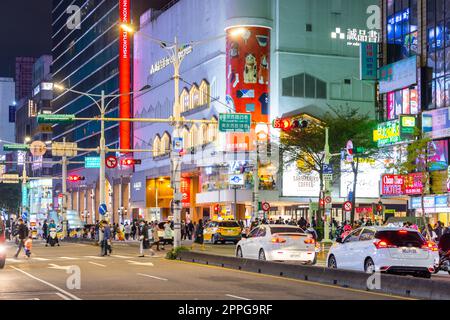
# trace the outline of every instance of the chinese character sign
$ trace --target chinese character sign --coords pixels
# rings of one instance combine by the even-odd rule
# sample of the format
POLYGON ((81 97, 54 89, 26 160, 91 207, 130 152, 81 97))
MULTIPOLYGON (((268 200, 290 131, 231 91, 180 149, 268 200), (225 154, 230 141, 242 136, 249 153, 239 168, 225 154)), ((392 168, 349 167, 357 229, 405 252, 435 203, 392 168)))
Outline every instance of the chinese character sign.
POLYGON ((363 42, 360 47, 360 70, 361 80, 377 80, 377 66, 378 44, 363 42))

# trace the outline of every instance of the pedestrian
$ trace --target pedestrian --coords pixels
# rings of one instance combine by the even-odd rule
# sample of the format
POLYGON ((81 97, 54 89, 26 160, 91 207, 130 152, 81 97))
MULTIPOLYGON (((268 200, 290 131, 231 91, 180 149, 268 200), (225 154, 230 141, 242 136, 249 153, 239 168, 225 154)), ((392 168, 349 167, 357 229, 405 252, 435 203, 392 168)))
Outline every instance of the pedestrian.
POLYGON ((205 250, 204 245, 204 234, 203 236, 204 228, 202 219, 200 219, 196 229, 195 232, 195 238, 194 242, 191 247, 192 250, 196 244, 199 244, 201 246, 201 250, 205 250))
POLYGON ((422 235, 428 239, 430 235, 431 237, 432 238, 428 240, 435 241, 436 241, 437 236, 435 231, 433 229, 431 225, 432 224, 428 224, 426 228, 423 229, 422 235), (428 233, 427 231, 428 229, 428 233))
POLYGON ((438 221, 437 224, 436 228, 434 230, 436 234, 436 241, 439 241, 441 237, 443 234, 444 228, 443 230, 443 225, 441 221, 438 221))
POLYGON ((26 240, 24 245, 25 249, 25 253, 28 258, 32 257, 31 256, 32 244, 32 236, 30 235, 27 240, 26 240))
POLYGON ((192 240, 195 229, 194 224, 191 220, 188 225, 188 236, 189 240, 192 240))
POLYGON ((185 224, 184 219, 181 223, 181 239, 182 241, 186 239, 186 222, 185 224))
POLYGON ((112 253, 111 240, 112 233, 110 225, 105 221, 103 223, 103 243, 102 250, 103 248, 102 255, 103 256, 109 255, 112 253))
POLYGON ((127 242, 130 238, 131 230, 131 226, 127 223, 126 223, 124 228, 125 232, 125 238, 127 242))
POLYGON ((144 252, 145 249, 150 249, 148 231, 148 227, 147 223, 142 220, 141 220, 140 224, 139 233, 140 249, 140 253, 139 257, 145 257, 144 252))
POLYGON ((24 222, 22 218, 19 218, 18 220, 18 224, 16 232, 18 237, 18 248, 15 255, 14 256, 15 259, 17 259, 20 252, 24 247, 25 243, 25 240, 28 236, 28 229, 24 222))
POLYGON ((164 226, 164 244, 166 245, 170 244, 173 245, 173 232, 170 221, 169 223, 168 221, 164 226))
POLYGON ((300 228, 304 230, 306 227, 307 223, 306 219, 302 216, 299 221, 299 223, 298 223, 300 228))
POLYGON ((153 256, 154 254, 152 247, 153 249, 153 246, 156 246, 157 251, 161 251, 160 248, 160 246, 159 227, 157 222, 156 222, 154 224, 153 222, 151 233, 152 231, 152 243, 150 246, 151 251, 153 256))

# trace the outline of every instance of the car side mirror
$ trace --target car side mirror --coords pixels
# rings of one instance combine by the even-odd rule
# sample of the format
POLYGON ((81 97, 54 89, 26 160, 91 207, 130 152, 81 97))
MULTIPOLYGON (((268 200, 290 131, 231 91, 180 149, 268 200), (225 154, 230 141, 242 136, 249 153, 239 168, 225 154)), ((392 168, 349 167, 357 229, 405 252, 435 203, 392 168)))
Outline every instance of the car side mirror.
POLYGON ((343 239, 340 237, 339 236, 336 240, 336 242, 342 244, 343 243, 343 239))
POLYGON ((248 237, 248 235, 244 233, 243 235, 242 233, 242 238, 245 239, 249 238, 248 237))

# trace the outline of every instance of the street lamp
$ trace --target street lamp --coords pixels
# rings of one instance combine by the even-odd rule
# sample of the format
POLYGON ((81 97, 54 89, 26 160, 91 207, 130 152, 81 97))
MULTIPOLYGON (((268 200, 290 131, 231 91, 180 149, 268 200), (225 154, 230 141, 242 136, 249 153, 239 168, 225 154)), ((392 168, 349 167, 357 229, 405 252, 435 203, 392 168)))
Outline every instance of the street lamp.
POLYGON ((150 90, 152 88, 148 85, 141 89, 142 90, 127 93, 111 95, 106 95, 104 90, 102 90, 100 95, 83 92, 72 89, 66 88, 60 84, 53 84, 53 88, 59 91, 67 92, 71 92, 80 95, 85 96, 91 99, 99 109, 101 118, 101 132, 99 149, 100 159, 100 178, 99 176, 100 184, 100 204, 106 204, 106 150, 105 127, 105 122, 104 120, 106 112, 109 106, 118 98, 129 95, 133 95, 139 93, 144 93, 150 90), (106 98, 110 99, 106 104, 106 98), (100 98, 100 105, 98 102, 98 98, 100 98))

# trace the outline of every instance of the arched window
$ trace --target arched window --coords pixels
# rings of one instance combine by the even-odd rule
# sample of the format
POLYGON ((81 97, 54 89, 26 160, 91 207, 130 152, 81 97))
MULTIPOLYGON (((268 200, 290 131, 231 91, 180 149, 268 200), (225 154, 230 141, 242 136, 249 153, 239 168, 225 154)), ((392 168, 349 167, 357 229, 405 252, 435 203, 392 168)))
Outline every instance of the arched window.
POLYGON ((198 142, 199 140, 199 145, 205 145, 209 142, 208 139, 208 125, 206 124, 202 124, 198 133, 199 134, 198 138, 199 136, 198 142))
POLYGON ((190 108, 190 96, 188 90, 185 88, 184 88, 181 94, 180 98, 181 108, 181 112, 185 112, 189 110, 190 108))
POLYGON ((184 149, 189 149, 191 147, 190 142, 190 133, 188 128, 186 127, 184 127, 182 133, 183 140, 184 142, 184 149))
POLYGON ((169 133, 165 132, 161 139, 160 151, 160 155, 164 155, 170 153, 171 137, 169 133))
POLYGON ((215 122, 208 125, 208 141, 211 143, 216 141, 217 140, 218 132, 217 118, 215 117, 214 116, 211 120, 215 122))
POLYGON ((158 157, 160 155, 161 143, 161 139, 159 135, 156 135, 153 142, 153 157, 158 157))
POLYGON ((196 147, 198 144, 198 130, 196 125, 195 124, 191 127, 190 134, 190 147, 196 147))
POLYGON ((198 87, 195 83, 191 88, 190 92, 190 96, 191 102, 190 109, 193 109, 200 106, 200 92, 198 87))
POLYGON ((210 105, 210 87, 209 83, 205 80, 203 80, 200 86, 200 105, 210 105))

